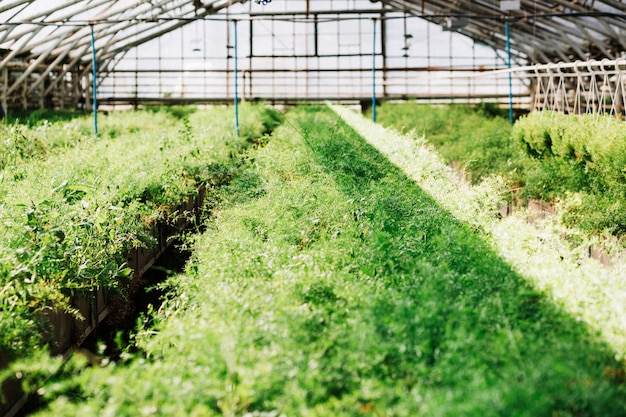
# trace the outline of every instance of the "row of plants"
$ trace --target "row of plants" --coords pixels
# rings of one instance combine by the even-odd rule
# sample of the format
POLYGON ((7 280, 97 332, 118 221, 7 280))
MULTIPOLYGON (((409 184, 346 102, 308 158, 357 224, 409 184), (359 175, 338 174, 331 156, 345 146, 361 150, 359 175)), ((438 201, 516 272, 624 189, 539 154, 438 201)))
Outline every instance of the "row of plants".
POLYGON ((471 180, 476 183, 495 173, 503 173, 513 177, 518 167, 513 161, 518 160, 520 148, 510 141, 511 129, 507 114, 503 114, 496 107, 486 104, 477 106, 459 105, 421 105, 410 103, 384 103, 378 108, 377 119, 382 125, 393 128, 403 133, 410 133, 419 137, 423 136, 434 146, 447 163, 453 164, 464 171, 471 180))
POLYGON ((557 201, 562 210, 562 218, 565 224, 596 232, 606 231, 614 235, 623 237, 626 230, 626 126, 623 121, 610 116, 585 115, 577 116, 546 112, 531 114, 519 120, 514 127, 512 136, 513 141, 522 145, 530 159, 526 171, 535 179, 526 185, 527 193, 549 201, 557 201))
POLYGON ((215 195, 211 203, 215 210, 207 231, 191 240, 195 253, 184 274, 170 278, 165 287, 169 294, 161 310, 145 317, 135 340, 140 353, 126 353, 124 361, 104 367, 89 367, 77 357, 67 365, 67 377, 53 379, 39 391, 51 403, 37 415, 277 416, 281 415, 334 416, 511 416, 625 415, 623 364, 615 360, 612 352, 582 325, 533 289, 489 246, 487 233, 467 223, 461 223, 327 107, 295 108, 264 148, 249 152, 228 186, 215 195))
MULTIPOLYGON (((31 160, 43 160, 57 153, 63 153, 68 149, 76 146, 85 141, 89 143, 93 141, 93 120, 91 116, 76 112, 58 112, 47 111, 35 111, 28 114, 18 114, 4 120, 0 125, 0 170, 10 170, 24 162, 31 160)), ((100 115, 99 139, 111 139, 145 130, 153 130, 157 127, 174 127, 180 118, 170 116, 167 111, 161 108, 150 108, 154 116, 150 118, 140 117, 135 117, 132 112, 117 112, 113 115, 100 115)), ((190 107, 188 111, 193 112, 194 108, 190 107)))
POLYGON ((561 227, 555 227, 551 222, 529 223, 523 210, 505 218, 500 215, 501 197, 507 193, 507 183, 498 176, 489 178, 474 185, 458 180, 458 173, 444 162, 426 139, 399 134, 374 124, 352 112, 333 105, 334 110, 375 148, 462 223, 481 232, 493 250, 532 286, 543 294, 561 310, 585 326, 612 349, 618 359, 622 361, 626 358, 626 324, 623 319, 626 314, 626 305, 622 303, 626 287, 623 261, 616 259, 609 265, 604 265, 589 256, 587 247, 582 254, 579 248, 565 243, 561 227))
POLYGON ((489 176, 500 175, 508 180, 511 191, 511 197, 524 200, 541 199, 556 206, 558 220, 567 228, 575 228, 590 236, 609 234, 621 238, 626 228, 626 207, 624 202, 626 195, 626 134, 624 125, 620 120, 589 115, 577 116, 546 112, 533 113, 519 118, 513 127, 509 127, 507 119, 489 106, 483 105, 476 108, 465 106, 436 106, 409 104, 386 104, 380 107, 378 119, 383 124, 405 132, 412 131, 417 135, 424 135, 429 142, 435 146, 448 163, 455 164, 470 173, 471 180, 476 183, 489 176))
POLYGON ((126 263, 130 249, 151 246, 155 241, 152 231, 156 224, 173 222, 185 214, 173 209, 202 186, 215 187, 228 178, 228 163, 244 149, 260 139, 271 126, 263 123, 267 111, 261 106, 247 106, 242 113, 242 137, 234 135, 232 110, 219 107, 189 113, 180 118, 164 110, 117 112, 101 117, 102 135, 98 139, 76 127, 85 125, 88 118, 28 127, 17 124, 2 127, 7 130, 18 129, 26 143, 41 142, 41 151, 27 157, 13 159, 0 173, 0 222, 3 226, 0 236, 0 353, 6 357, 22 356, 50 342, 43 337, 46 324, 41 315, 52 308, 79 315, 72 300, 77 294, 86 293, 100 287, 115 288, 133 276, 126 263), (67 130, 76 132, 76 139, 69 145, 57 145, 67 140, 67 130))

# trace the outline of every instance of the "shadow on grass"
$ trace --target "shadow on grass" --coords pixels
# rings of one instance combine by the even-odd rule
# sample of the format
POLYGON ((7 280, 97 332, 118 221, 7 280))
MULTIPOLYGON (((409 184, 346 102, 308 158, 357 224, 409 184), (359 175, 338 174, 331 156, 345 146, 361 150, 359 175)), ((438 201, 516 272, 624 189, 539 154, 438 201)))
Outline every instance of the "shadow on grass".
POLYGON ((369 315, 383 343, 384 357, 378 361, 371 372, 378 378, 402 380, 409 390, 416 388, 439 405, 438 415, 616 416, 626 415, 626 407, 623 364, 616 361, 610 348, 578 321, 568 315, 533 288, 490 248, 475 231, 458 221, 351 129, 328 109, 308 110, 307 117, 300 117, 300 127, 317 160, 334 179, 347 198, 362 202, 362 208, 353 216, 362 216, 372 224, 372 231, 363 236, 365 251, 351 254, 359 273, 382 282, 386 290, 385 295, 370 302, 372 310, 369 315))
POLYGON ((26 125, 30 127, 35 127, 41 125, 46 121, 49 123, 53 123, 69 121, 78 118, 83 118, 89 115, 89 112, 76 110, 57 110, 44 109, 31 111, 21 110, 13 110, 8 113, 6 119, 6 123, 13 124, 19 124, 26 125))

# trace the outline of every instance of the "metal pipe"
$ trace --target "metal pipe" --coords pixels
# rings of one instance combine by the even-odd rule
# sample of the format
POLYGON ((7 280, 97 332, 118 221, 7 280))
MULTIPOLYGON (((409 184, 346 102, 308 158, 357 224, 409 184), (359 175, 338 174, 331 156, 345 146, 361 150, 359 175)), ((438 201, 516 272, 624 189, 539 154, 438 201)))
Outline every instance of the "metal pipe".
MULTIPOLYGON (((513 91, 512 78, 512 74, 509 70, 508 74, 509 90, 509 120, 511 125, 515 124, 514 123, 513 108, 513 91)), ((510 36, 510 32, 509 23, 508 19, 505 23, 506 41, 507 53, 508 69, 511 70, 511 57, 510 36)))
POLYGON ((94 27, 92 23, 90 26, 91 38, 92 60, 92 70, 93 86, 93 109, 94 129, 94 133, 97 142, 98 136, 98 120, 97 109, 98 105, 97 98, 97 64, 96 57, 95 40, 94 27))
POLYGON ((236 133, 237 137, 240 137, 239 116, 239 108, 238 85, 238 39, 237 20, 233 20, 234 24, 234 78, 235 90, 234 95, 235 117, 235 123, 236 133))
POLYGON ((387 33, 386 22, 387 20, 383 10, 381 13, 381 26, 380 30, 381 44, 382 68, 383 88, 383 97, 387 94, 386 84, 387 78, 387 48, 386 44, 387 40, 387 33))
MULTIPOLYGON (((254 21, 251 19, 249 22, 249 48, 250 54, 249 52, 248 69, 248 97, 253 97, 253 73, 249 70, 253 68, 254 46, 255 46, 254 41, 254 21)), ((244 86, 244 100, 246 96, 245 91, 245 83, 244 86)))
POLYGON ((377 119, 376 108, 376 36, 376 31, 377 19, 373 18, 373 39, 372 62, 372 79, 373 83, 372 94, 372 120, 375 124, 377 119))

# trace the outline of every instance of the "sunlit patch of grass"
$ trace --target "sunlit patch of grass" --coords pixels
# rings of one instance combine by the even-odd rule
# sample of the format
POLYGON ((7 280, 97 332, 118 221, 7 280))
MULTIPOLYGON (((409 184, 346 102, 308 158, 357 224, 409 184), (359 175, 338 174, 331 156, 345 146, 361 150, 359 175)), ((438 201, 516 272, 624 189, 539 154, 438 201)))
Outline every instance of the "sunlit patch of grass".
POLYGON ((386 127, 395 129, 402 133, 427 138, 428 142, 434 146, 445 162, 461 168, 469 179, 476 183, 493 174, 503 174, 515 181, 520 165, 519 159, 523 155, 522 148, 510 140, 511 126, 507 114, 493 105, 485 103, 475 106, 461 104, 443 105, 436 105, 409 103, 384 103, 377 111, 377 121, 386 127))
POLYGON ((517 216, 498 221, 494 215, 498 200, 503 193, 503 189, 495 178, 476 186, 461 182, 440 159, 436 152, 417 139, 401 135, 372 124, 358 115, 340 107, 334 107, 335 111, 358 130, 369 142, 460 220, 484 230, 492 245, 509 263, 538 289, 547 292, 558 305, 562 305, 573 317, 586 323, 614 348, 617 357, 623 359, 626 355, 626 304, 624 296, 626 292, 626 265, 620 261, 609 267, 601 265, 596 260, 582 258, 579 253, 568 249, 568 244, 559 237, 559 230, 544 229, 538 230, 517 216))

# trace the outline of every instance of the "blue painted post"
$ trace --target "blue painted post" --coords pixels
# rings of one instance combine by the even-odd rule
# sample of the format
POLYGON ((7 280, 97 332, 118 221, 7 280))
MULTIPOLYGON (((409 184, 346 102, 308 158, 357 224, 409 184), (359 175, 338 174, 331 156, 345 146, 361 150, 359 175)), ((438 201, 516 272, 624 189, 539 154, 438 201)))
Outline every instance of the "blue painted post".
POLYGON ((97 64, 95 44, 95 39, 94 28, 93 24, 90 25, 91 37, 92 61, 93 94, 93 112, 94 128, 94 132, 96 140, 98 139, 98 123, 97 108, 98 104, 97 99, 97 64))
POLYGON ((509 91, 509 120, 511 125, 515 124, 514 123, 513 108, 513 93, 512 78, 511 67, 512 69, 511 60, 510 33, 509 24, 508 19, 505 23, 506 41, 507 52, 508 60, 508 65, 509 73, 508 71, 509 91))
POLYGON ((376 53, 377 37, 376 33, 377 19, 373 19, 373 40, 372 63, 372 82, 373 80, 372 87, 372 120, 375 124, 377 120, 376 107, 376 53))
POLYGON ((236 133, 237 137, 240 137, 239 116, 239 108, 238 85, 238 39, 237 20, 234 20, 234 73, 235 91, 234 95, 235 117, 235 121, 236 133))

